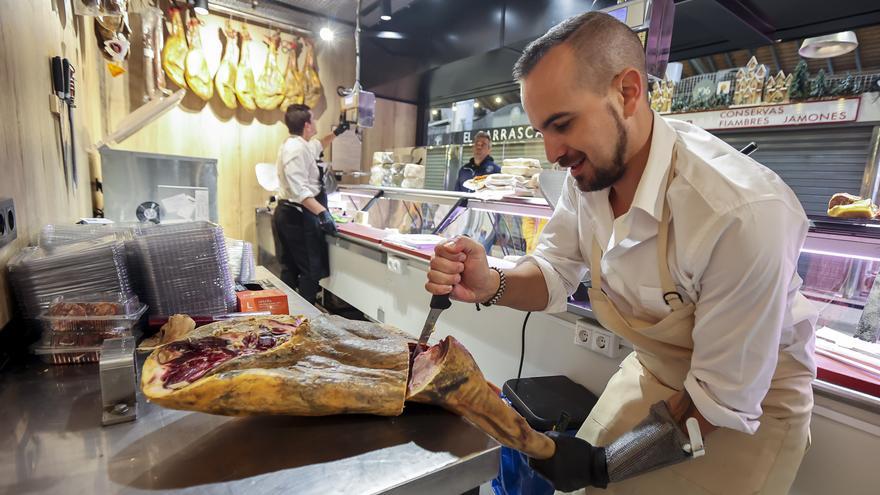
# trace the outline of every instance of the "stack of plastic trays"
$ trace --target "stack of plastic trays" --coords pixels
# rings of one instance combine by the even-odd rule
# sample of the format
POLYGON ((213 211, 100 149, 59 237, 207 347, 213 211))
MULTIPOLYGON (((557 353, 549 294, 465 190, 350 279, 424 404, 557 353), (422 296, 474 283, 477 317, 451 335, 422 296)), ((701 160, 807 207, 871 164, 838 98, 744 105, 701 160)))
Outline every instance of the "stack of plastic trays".
POLYGON ((227 251, 222 228, 208 222, 191 222, 182 224, 160 225, 149 229, 129 243, 132 266, 136 267, 141 299, 148 304, 150 316, 168 316, 179 313, 193 315, 219 315, 235 310, 236 302, 233 279, 230 271, 227 251))
POLYGON ((51 252, 41 248, 27 248, 17 254, 8 264, 9 279, 14 291, 22 316, 27 319, 37 318, 49 305, 51 301, 60 296, 69 296, 75 294, 104 294, 128 297, 134 296, 126 263, 125 245, 111 236, 97 240, 75 243, 57 247, 51 252))
POLYGON ((240 282, 244 283, 252 281, 256 276, 256 265, 253 246, 250 242, 244 242, 242 249, 242 258, 240 278, 240 282))
POLYGON ((226 238, 226 243, 229 260, 229 265, 231 273, 235 281, 241 283, 245 283, 250 281, 254 278, 256 270, 252 244, 248 242, 244 241, 226 238))
POLYGON ((44 226, 41 230, 38 245, 48 251, 52 251, 60 246, 107 237, 113 237, 119 240, 128 240, 141 233, 145 227, 141 224, 125 223, 116 223, 106 225, 84 224, 56 225, 52 224, 44 226))

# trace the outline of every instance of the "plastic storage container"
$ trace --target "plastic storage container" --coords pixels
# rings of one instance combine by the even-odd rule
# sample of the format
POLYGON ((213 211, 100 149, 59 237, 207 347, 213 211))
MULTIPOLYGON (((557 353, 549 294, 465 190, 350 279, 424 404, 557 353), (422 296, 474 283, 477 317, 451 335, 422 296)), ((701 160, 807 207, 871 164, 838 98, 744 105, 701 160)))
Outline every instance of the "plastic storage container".
POLYGON ((101 346, 105 339, 133 336, 131 327, 120 327, 107 330, 80 330, 56 331, 45 329, 42 334, 39 347, 46 348, 87 348, 101 346))
POLYGON ((112 334, 120 329, 128 331, 127 335, 133 335, 139 329, 138 324, 148 307, 139 301, 137 297, 121 298, 114 299, 106 296, 70 297, 61 296, 53 300, 49 307, 39 318, 43 325, 45 333, 81 332, 104 333, 112 334))

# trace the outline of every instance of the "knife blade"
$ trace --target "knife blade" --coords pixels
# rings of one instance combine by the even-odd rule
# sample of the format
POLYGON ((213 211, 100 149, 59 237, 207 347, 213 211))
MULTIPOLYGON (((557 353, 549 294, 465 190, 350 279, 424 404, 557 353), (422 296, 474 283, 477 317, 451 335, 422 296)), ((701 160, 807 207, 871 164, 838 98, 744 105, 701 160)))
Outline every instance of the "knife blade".
POLYGON ((426 345, 435 328, 436 323, 441 313, 445 310, 451 307, 451 302, 448 294, 446 295, 433 295, 430 302, 430 310, 420 335, 418 343, 412 354, 412 360, 421 352, 422 347, 426 345))
POLYGON ((70 130, 70 152, 71 174, 73 190, 76 191, 78 179, 76 154, 75 135, 75 126, 73 112, 75 105, 75 79, 74 74, 75 70, 70 62, 67 58, 63 58, 62 61, 64 82, 67 100, 67 112, 70 130))

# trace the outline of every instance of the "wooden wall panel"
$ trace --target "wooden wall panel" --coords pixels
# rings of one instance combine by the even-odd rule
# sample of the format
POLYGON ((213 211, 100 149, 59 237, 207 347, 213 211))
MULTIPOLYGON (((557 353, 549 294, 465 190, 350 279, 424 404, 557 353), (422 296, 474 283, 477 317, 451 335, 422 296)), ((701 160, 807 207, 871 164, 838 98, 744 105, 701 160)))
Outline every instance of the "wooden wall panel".
POLYGON ((372 164, 373 151, 390 151, 397 148, 403 148, 415 146, 417 124, 417 109, 416 105, 381 98, 377 98, 376 103, 374 127, 363 131, 363 151, 361 159, 362 170, 369 171, 372 164))
MULTIPOLYGON (((124 150, 204 157, 218 159, 218 196, 219 218, 227 236, 256 242, 254 209, 265 204, 269 195, 256 182, 254 164, 261 162, 274 163, 279 146, 288 135, 281 110, 268 111, 262 110, 248 111, 240 107, 234 111, 225 108, 216 94, 209 102, 203 102, 189 92, 181 104, 117 146, 124 150)), ((339 102, 336 93, 337 86, 350 87, 354 81, 353 41, 338 39, 331 45, 318 42, 318 70, 324 89, 324 96, 316 109, 319 135, 327 134, 338 120, 339 102)), ((104 69, 101 76, 106 87, 101 97, 106 103, 106 116, 103 132, 110 132, 130 110, 130 101, 137 101, 141 86, 126 80, 110 78, 104 69)), ((222 45, 219 30, 227 18, 210 15, 202 18, 201 38, 209 68, 215 72, 222 55, 222 45)), ((257 79, 262 74, 268 49, 263 41, 270 31, 258 26, 248 25, 251 36, 251 64, 257 79)), ((282 69, 286 67, 288 54, 282 54, 279 64, 282 69)), ((304 64, 304 55, 300 53, 300 65, 304 64)), ((282 33, 283 38, 290 39, 290 34, 282 33)))
MULTIPOLYGON (((0 22, 0 94, 4 96, 3 117, 0 121, 0 197, 14 197, 19 214, 19 241, 0 251, 0 328, 11 318, 11 306, 4 268, 9 257, 33 239, 45 223, 72 221, 91 214, 91 194, 87 152, 99 139, 115 130, 119 122, 142 102, 143 83, 137 79, 141 60, 135 48, 129 60, 129 72, 116 78, 110 77, 95 41, 92 19, 73 16, 67 0, 5 1, 0 22), (77 146, 80 184, 76 192, 65 188, 55 116, 49 112, 50 76, 49 57, 60 54, 71 59, 77 69, 77 146)), ((253 168, 257 162, 274 161, 278 148, 287 135, 280 111, 231 111, 222 106, 217 96, 205 104, 189 93, 181 104, 117 146, 126 150, 218 158, 218 201, 220 220, 228 236, 255 242, 254 208, 264 204, 268 195, 257 184, 253 168)), ((318 44, 318 69, 326 94, 317 108, 319 134, 329 132, 339 115, 336 86, 352 86, 354 78, 354 42, 339 38, 331 45, 318 44)), ((222 53, 218 30, 226 18, 206 15, 201 35, 210 69, 215 71, 222 53)), ((250 57, 257 77, 262 73, 267 48, 262 42, 269 30, 249 25, 254 40, 250 57)), ((286 54, 279 63, 286 68, 286 54)))
MULTIPOLYGON (((88 168, 83 145, 89 138, 87 124, 90 110, 82 105, 75 110, 78 145, 79 184, 76 192, 65 184, 58 133, 58 120, 49 110, 51 89, 50 57, 56 55, 68 57, 79 70, 83 61, 80 36, 87 24, 75 18, 64 0, 4 1, 0 21, 0 93, 3 97, 0 125, 0 197, 13 197, 18 215, 18 240, 0 250, 0 328, 11 318, 12 309, 6 278, 6 265, 10 257, 37 235, 42 225, 53 222, 68 222, 91 213, 91 198, 88 186, 88 168)), ((77 70, 77 87, 93 84, 94 80, 87 71, 77 70)))

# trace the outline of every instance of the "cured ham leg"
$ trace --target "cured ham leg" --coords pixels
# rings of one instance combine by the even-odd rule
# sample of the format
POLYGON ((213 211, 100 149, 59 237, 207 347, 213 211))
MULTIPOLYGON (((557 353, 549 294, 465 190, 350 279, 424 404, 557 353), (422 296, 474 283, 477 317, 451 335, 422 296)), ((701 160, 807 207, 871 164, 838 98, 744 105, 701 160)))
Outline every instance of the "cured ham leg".
POLYGON ((284 76, 278 67, 277 58, 277 50, 281 40, 280 34, 276 33, 268 39, 267 43, 269 48, 263 72, 257 83, 255 97, 256 105, 260 108, 266 110, 272 110, 278 107, 284 98, 284 76))
POLYGON ((243 107, 248 110, 256 110, 256 105, 254 97, 255 91, 255 82, 253 70, 250 64, 250 43, 251 37, 245 25, 239 35, 241 39, 241 53, 235 76, 235 93, 239 103, 243 107))
POLYGON ((463 417, 504 445, 520 451, 536 459, 546 459, 552 457, 555 451, 555 444, 550 438, 532 429, 523 417, 505 403, 499 396, 498 389, 487 382, 470 353, 454 337, 448 336, 438 344, 419 354, 412 365, 412 375, 408 386, 407 400, 417 402, 437 405, 463 417))
POLYGON ((451 336, 421 353, 410 367, 410 346, 416 345, 411 337, 390 326, 324 316, 308 320, 302 317, 280 315, 219 322, 192 330, 186 318, 181 316, 164 333, 181 336, 176 340, 162 343, 146 360, 142 373, 142 389, 148 399, 166 407, 226 415, 279 414, 307 416, 360 413, 394 416, 403 413, 405 400, 437 405, 463 417, 501 443, 538 459, 550 458, 556 447, 550 438, 532 429, 520 415, 500 398, 500 391, 486 380, 470 353, 451 336))
POLYGON ((217 72, 214 79, 216 90, 221 100, 226 107, 234 110, 237 106, 237 98, 235 93, 236 65, 239 59, 238 42, 238 33, 232 29, 231 22, 227 22, 224 32, 226 39, 224 54, 217 72))
POLYGON ((274 316, 213 323, 197 329, 184 338, 158 348, 146 359, 142 374, 142 389, 149 400, 166 407, 227 415, 275 414, 311 416, 351 413, 362 413, 393 416, 403 412, 408 370, 408 337, 388 327, 334 317, 320 317, 309 321, 302 317, 274 316))
POLYGON ((185 71, 185 66, 188 47, 184 33, 184 29, 180 9, 173 8, 169 10, 171 16, 170 31, 170 36, 165 43, 162 52, 162 65, 165 72, 171 80, 181 88, 186 88, 185 71))
POLYGON ((190 89, 201 99, 207 101, 213 96, 214 89, 209 68, 202 49, 200 34, 200 21, 194 17, 189 22, 190 49, 186 56, 185 63, 185 79, 190 89))

